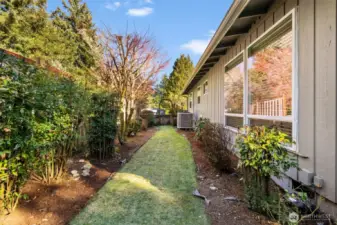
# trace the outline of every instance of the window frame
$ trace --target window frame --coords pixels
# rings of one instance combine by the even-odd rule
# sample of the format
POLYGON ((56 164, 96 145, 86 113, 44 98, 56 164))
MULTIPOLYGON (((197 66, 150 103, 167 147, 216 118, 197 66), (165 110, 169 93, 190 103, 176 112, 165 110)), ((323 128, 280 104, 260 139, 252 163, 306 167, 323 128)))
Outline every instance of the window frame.
POLYGON ((190 92, 188 99, 188 108, 191 110, 193 110, 193 101, 194 103, 193 98, 193 92, 190 92))
POLYGON ((272 26, 268 29, 259 37, 251 43, 245 48, 245 72, 244 99, 245 120, 244 118, 245 124, 249 125, 249 119, 258 119, 271 121, 275 121, 292 122, 292 140, 296 143, 287 149, 297 152, 298 150, 298 140, 297 142, 298 132, 297 128, 298 126, 298 46, 297 42, 298 38, 296 8, 291 10, 272 26), (268 36, 274 35, 278 28, 290 21, 292 28, 291 27, 292 36, 292 116, 263 116, 248 114, 248 104, 249 106, 248 96, 249 92, 248 87, 248 67, 247 62, 249 57, 250 51, 253 47, 267 39, 268 36))
MULTIPOLYGON (((226 73, 232 69, 234 68, 227 69, 227 67, 237 60, 242 57, 242 62, 240 59, 240 63, 244 63, 244 68, 243 81, 245 84, 245 73, 246 69, 245 60, 245 49, 238 53, 238 54, 225 64, 224 69, 225 72, 224 77, 224 81, 225 79, 226 73)), ((224 119, 224 123, 225 127, 235 132, 238 132, 238 128, 226 125, 227 123, 226 118, 227 116, 234 117, 243 118, 243 122, 242 126, 244 126, 245 122, 245 118, 244 120, 245 115, 244 102, 245 97, 244 94, 246 93, 243 93, 243 113, 242 114, 236 113, 228 113, 224 112, 224 119)), ((243 92, 245 88, 243 83, 243 92)), ((225 97, 224 96, 224 101, 226 101, 225 97)), ((224 108, 224 111, 226 110, 225 106, 224 108)))
POLYGON ((207 95, 208 93, 208 89, 209 85, 208 84, 208 80, 205 80, 203 84, 203 95, 207 95), (207 82, 207 92, 205 89, 205 85, 207 82))
POLYGON ((201 86, 198 86, 197 89, 197 104, 201 104, 201 86))
POLYGON ((247 46, 244 50, 240 52, 227 63, 225 65, 225 73, 226 71, 226 67, 234 61, 238 59, 238 57, 243 57, 244 69, 243 101, 243 114, 224 113, 224 126, 230 130, 238 133, 237 129, 226 125, 226 116, 243 117, 243 126, 250 125, 250 119, 258 119, 270 121, 292 122, 292 139, 295 143, 291 146, 286 146, 287 149, 297 153, 299 148, 298 143, 298 38, 297 15, 297 7, 291 10, 272 26, 268 29, 259 37, 247 46), (292 116, 265 116, 248 114, 249 99, 248 98, 249 94, 248 83, 248 61, 250 50, 258 44, 266 40, 273 35, 280 35, 275 33, 279 30, 276 30, 281 27, 287 23, 291 23, 292 41, 292 116))

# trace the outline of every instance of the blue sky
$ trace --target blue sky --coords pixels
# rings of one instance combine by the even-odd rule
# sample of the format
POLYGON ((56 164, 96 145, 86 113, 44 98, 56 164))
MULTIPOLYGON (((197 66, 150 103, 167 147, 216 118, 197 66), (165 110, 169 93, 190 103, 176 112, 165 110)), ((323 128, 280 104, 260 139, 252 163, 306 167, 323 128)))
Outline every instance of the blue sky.
MULTIPOLYGON (((88 5, 93 15, 93 20, 98 27, 109 26, 114 32, 125 32, 128 26, 129 31, 137 30, 143 32, 149 30, 151 35, 154 37, 158 45, 170 60, 170 64, 163 73, 170 73, 175 59, 181 54, 189 54, 196 65, 201 55, 212 35, 217 28, 232 2, 232 0, 84 0, 88 5)), ((52 10, 61 5, 61 0, 48 0, 48 9, 52 10)))

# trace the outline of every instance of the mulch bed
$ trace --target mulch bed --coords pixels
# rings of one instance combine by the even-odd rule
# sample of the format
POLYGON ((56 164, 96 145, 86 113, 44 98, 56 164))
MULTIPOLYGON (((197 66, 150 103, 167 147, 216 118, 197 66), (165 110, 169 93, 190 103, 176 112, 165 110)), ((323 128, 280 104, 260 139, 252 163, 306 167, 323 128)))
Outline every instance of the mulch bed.
MULTIPOLYGON (((90 171, 90 176, 86 177, 82 177, 78 180, 74 180, 70 175, 64 178, 61 182, 47 185, 29 180, 23 188, 23 193, 29 196, 29 200, 22 200, 15 211, 3 219, 0 219, 0 224, 13 225, 37 225, 41 224, 52 225, 59 225, 66 224, 86 205, 88 201, 106 182, 113 173, 119 170, 122 166, 119 160, 104 160, 100 162, 96 160, 82 160, 81 156, 75 156, 70 160, 69 171, 69 175, 71 170, 76 170, 81 171, 82 166, 89 162, 93 165, 90 171)), ((125 159, 129 161, 133 154, 155 134, 157 128, 153 128, 138 133, 136 137, 129 138, 127 143, 123 146, 119 146, 120 150, 121 159, 125 159)))
POLYGON ((254 225, 265 224, 274 224, 273 222, 269 221, 263 216, 249 210, 246 203, 244 201, 244 190, 242 181, 240 181, 240 176, 236 173, 230 174, 222 173, 213 168, 213 167, 209 161, 201 143, 194 138, 194 132, 188 131, 181 131, 177 131, 186 137, 190 142, 192 146, 193 156, 197 167, 198 189, 201 194, 206 196, 211 202, 206 208, 206 212, 211 219, 213 225, 246 225, 250 224, 254 225), (234 197, 240 200, 239 202, 226 200, 224 198, 226 197, 234 197), (210 190, 211 185, 217 188, 217 190, 210 190))

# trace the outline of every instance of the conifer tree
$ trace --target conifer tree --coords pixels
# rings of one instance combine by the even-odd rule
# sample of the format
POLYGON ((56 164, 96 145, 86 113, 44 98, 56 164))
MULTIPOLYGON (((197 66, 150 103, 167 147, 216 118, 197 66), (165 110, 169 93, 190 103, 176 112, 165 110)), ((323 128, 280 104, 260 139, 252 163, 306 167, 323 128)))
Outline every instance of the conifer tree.
POLYGON ((95 59, 96 55, 97 43, 96 29, 94 24, 92 20, 92 16, 89 10, 87 5, 80 0, 68 0, 67 2, 64 0, 62 2, 64 10, 63 12, 61 8, 58 8, 52 13, 53 23, 56 26, 62 29, 67 34, 68 38, 72 39, 75 50, 75 54, 74 67, 80 68, 83 71, 87 73, 89 69, 95 66, 95 59))
POLYGON ((25 56, 36 60, 40 59, 47 63, 61 68, 66 66, 72 60, 72 41, 65 36, 63 32, 52 24, 46 9, 47 4, 45 0, 4 0, 0 2, 0 47, 19 53, 25 56))
POLYGON ((193 71, 193 63, 190 57, 182 54, 174 63, 173 70, 168 78, 164 76, 161 82, 159 89, 156 89, 155 95, 162 97, 161 102, 169 102, 170 106, 170 114, 176 115, 178 111, 183 110, 187 108, 186 103, 186 97, 182 96, 182 92, 189 78, 193 71))

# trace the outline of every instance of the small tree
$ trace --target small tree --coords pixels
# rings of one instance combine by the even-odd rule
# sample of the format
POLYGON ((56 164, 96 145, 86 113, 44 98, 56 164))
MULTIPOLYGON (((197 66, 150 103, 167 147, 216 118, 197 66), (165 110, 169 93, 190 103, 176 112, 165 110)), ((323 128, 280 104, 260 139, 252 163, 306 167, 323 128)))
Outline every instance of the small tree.
POLYGON ((151 86, 159 72, 165 68, 168 62, 160 50, 156 46, 154 40, 147 35, 147 33, 143 34, 135 32, 122 35, 112 33, 110 30, 107 29, 103 32, 101 32, 101 42, 104 52, 103 60, 101 64, 100 77, 103 82, 110 88, 119 94, 121 110, 119 134, 121 143, 124 141, 131 120, 134 114, 137 100, 143 99, 151 94, 152 90, 151 86))

